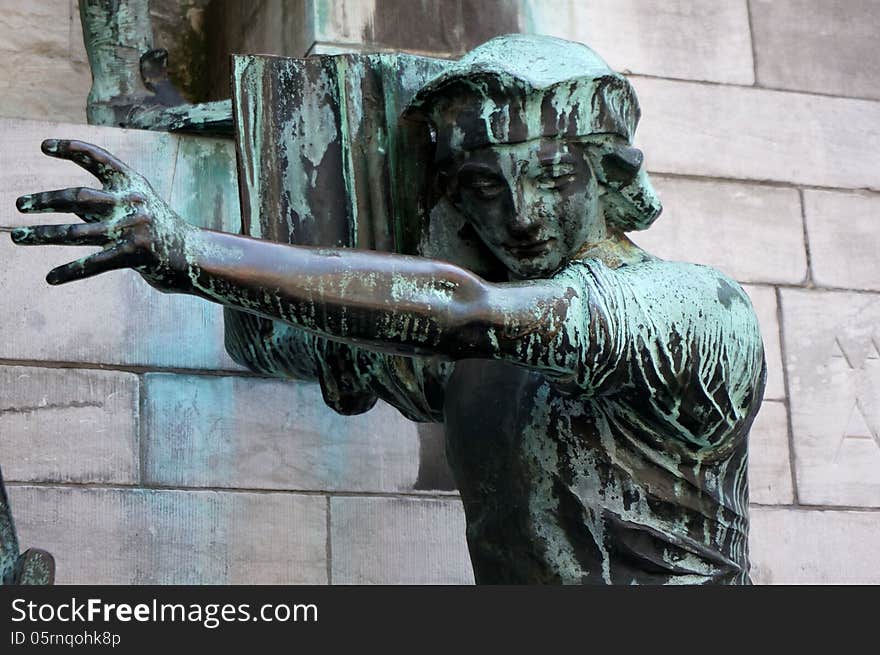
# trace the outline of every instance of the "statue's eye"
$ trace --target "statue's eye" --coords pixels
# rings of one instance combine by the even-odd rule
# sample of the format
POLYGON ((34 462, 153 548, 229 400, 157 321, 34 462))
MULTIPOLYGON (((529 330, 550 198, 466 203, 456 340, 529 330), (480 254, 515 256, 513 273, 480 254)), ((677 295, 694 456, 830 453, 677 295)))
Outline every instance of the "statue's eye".
POLYGON ((574 167, 569 165, 554 165, 545 167, 535 180, 539 188, 555 190, 561 190, 575 180, 575 174, 574 167))
POLYGON ((494 198, 502 193, 504 189, 504 185, 502 181, 495 177, 483 175, 473 175, 466 178, 463 182, 466 187, 480 197, 486 199, 494 198))

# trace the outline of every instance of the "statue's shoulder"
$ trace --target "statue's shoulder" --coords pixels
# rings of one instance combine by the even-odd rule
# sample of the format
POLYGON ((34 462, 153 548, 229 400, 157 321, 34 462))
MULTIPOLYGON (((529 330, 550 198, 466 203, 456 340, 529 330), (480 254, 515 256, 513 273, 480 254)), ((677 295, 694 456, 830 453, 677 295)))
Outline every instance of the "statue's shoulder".
POLYGON ((760 326, 752 301, 740 284, 721 271, 706 265, 652 258, 631 268, 628 274, 634 276, 629 286, 637 302, 628 305, 642 308, 655 324, 663 324, 677 334, 688 335, 708 348, 707 352, 715 352, 722 347, 731 357, 735 353, 750 362, 742 367, 742 373, 748 375, 757 374, 763 359, 763 343, 760 326))
POLYGON ((572 260, 560 273, 571 278, 583 280, 606 298, 606 305, 613 305, 619 311, 630 315, 643 312, 651 315, 654 324, 662 315, 677 323, 686 319, 707 328, 720 321, 733 327, 747 327, 757 329, 757 320, 751 300, 740 284, 719 270, 706 265, 666 260, 644 253, 642 257, 618 266, 609 266, 605 261, 589 258, 572 260))
POLYGON ((617 259, 605 257, 583 257, 572 259, 560 272, 574 272, 587 273, 618 278, 622 284, 626 282, 642 284, 649 280, 657 280, 657 284, 668 285, 670 280, 679 280, 682 286, 700 285, 721 280, 738 288, 738 284, 722 272, 710 266, 687 262, 662 259, 643 250, 638 249, 627 257, 617 259))

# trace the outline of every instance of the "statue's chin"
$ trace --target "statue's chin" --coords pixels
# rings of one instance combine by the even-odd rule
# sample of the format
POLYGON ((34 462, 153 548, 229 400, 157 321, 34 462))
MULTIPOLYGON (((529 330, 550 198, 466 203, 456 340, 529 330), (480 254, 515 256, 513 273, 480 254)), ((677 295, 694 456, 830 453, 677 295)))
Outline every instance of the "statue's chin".
POLYGON ((528 255, 517 256, 503 247, 489 247, 507 270, 511 279, 521 280, 526 279, 545 279, 553 276, 568 260, 567 253, 558 251, 558 243, 553 243, 557 248, 546 248, 541 252, 528 255))
POLYGON ((543 261, 539 262, 526 262, 518 261, 515 263, 508 263, 507 267, 510 273, 512 278, 523 280, 528 279, 545 279, 551 277, 561 268, 562 264, 543 261))

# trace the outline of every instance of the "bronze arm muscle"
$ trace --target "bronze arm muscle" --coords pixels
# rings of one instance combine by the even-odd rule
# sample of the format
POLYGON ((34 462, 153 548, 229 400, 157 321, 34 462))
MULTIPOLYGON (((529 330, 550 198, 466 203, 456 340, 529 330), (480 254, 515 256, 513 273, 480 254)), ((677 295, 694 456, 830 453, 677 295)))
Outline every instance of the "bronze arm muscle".
POLYGON ((541 336, 546 312, 556 309, 558 295, 550 284, 490 284, 465 270, 447 263, 422 258, 367 251, 291 246, 199 229, 187 238, 187 270, 190 280, 189 288, 176 289, 282 321, 333 338, 394 354, 447 356, 451 358, 515 356, 517 343, 528 335, 541 336))
POLYGON ((42 148, 49 155, 72 160, 96 175, 105 184, 103 189, 68 189, 24 196, 16 203, 22 212, 72 212, 84 218, 85 224, 20 228, 13 232, 13 241, 25 245, 57 244, 102 246, 104 250, 49 272, 49 284, 59 284, 119 268, 132 267, 159 290, 192 294, 229 306, 286 322, 323 336, 393 354, 438 356, 456 359, 471 357, 505 359, 522 365, 568 373, 577 365, 576 345, 560 326, 564 321, 571 289, 549 280, 494 285, 459 267, 441 261, 368 251, 291 246, 197 228, 184 222, 155 193, 145 179, 101 149, 81 142, 48 140, 42 148))

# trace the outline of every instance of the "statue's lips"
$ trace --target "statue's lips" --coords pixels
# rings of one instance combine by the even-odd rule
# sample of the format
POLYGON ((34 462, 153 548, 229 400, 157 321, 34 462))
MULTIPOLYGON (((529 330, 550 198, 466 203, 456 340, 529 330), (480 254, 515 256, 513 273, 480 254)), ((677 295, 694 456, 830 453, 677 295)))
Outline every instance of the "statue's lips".
POLYGON ((543 240, 525 243, 509 244, 505 244, 505 249, 516 257, 534 257, 545 254, 556 240, 555 238, 549 238, 543 240))

